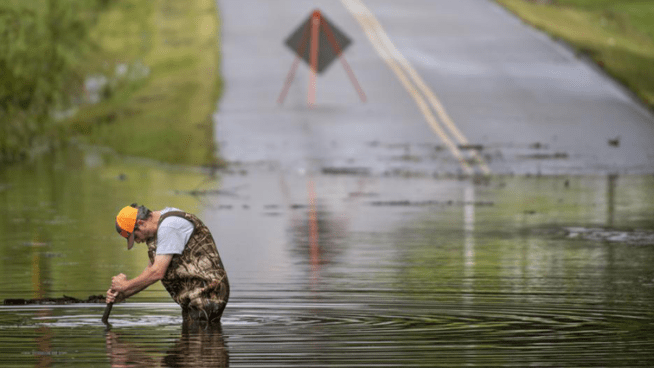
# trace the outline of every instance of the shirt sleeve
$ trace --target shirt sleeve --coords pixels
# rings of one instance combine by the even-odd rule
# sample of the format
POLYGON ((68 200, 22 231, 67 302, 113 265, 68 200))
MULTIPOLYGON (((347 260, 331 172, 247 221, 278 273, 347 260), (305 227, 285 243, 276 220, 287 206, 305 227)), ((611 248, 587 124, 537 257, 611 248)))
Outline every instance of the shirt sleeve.
POLYGON ((157 249, 156 254, 160 255, 169 254, 182 254, 183 251, 194 229, 192 223, 185 219, 175 216, 171 216, 162 221, 157 231, 157 249))

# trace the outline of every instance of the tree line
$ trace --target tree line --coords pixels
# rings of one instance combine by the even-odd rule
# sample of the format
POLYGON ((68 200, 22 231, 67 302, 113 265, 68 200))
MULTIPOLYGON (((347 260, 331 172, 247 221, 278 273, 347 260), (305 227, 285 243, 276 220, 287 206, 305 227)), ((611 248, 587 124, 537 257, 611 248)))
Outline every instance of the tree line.
POLYGON ((81 90, 84 77, 81 67, 86 53, 92 49, 88 35, 98 13, 107 7, 110 0, 45 0, 41 1, 5 0, 0 3, 0 163, 16 162, 24 159, 35 146, 50 143, 58 139, 58 130, 53 116, 56 111, 61 111, 69 107, 73 96, 81 90))

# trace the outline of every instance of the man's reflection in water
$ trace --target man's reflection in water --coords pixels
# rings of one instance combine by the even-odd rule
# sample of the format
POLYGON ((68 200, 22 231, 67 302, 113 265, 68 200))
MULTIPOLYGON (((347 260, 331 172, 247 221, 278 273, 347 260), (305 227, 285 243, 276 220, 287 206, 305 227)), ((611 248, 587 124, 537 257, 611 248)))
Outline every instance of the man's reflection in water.
POLYGON ((161 359, 152 355, 152 348, 147 346, 137 346, 133 344, 121 341, 118 334, 112 331, 106 332, 106 345, 112 368, 113 367, 229 367, 229 357, 222 331, 221 325, 204 326, 183 324, 181 337, 176 342, 174 346, 165 352, 165 356, 161 359))
POLYGON ((184 323, 182 329, 182 336, 176 343, 167 353, 163 360, 165 367, 229 367, 229 357, 222 331, 221 324, 205 326, 199 325, 195 323, 188 324, 184 323))

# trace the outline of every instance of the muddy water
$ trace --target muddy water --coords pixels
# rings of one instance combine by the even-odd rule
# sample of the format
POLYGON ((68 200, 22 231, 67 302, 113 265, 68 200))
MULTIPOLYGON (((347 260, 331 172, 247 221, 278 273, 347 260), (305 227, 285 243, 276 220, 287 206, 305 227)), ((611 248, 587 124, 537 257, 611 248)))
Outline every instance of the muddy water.
POLYGON ((179 309, 158 285, 113 308, 109 332, 100 321, 104 306, 91 304, 60 306, 0 306, 0 360, 3 365, 21 367, 218 366, 651 366, 654 355, 654 201, 654 176, 493 177, 487 182, 323 171, 299 172, 264 164, 232 168, 213 177, 203 172, 122 160, 98 152, 62 152, 24 166, 0 169, 0 298, 86 297, 106 291, 111 275, 121 272, 136 276, 148 261, 144 249, 137 247, 129 253, 113 230, 112 218, 121 206, 136 200, 156 209, 170 204, 200 214, 215 235, 231 281, 232 293, 220 331, 183 331, 179 309))

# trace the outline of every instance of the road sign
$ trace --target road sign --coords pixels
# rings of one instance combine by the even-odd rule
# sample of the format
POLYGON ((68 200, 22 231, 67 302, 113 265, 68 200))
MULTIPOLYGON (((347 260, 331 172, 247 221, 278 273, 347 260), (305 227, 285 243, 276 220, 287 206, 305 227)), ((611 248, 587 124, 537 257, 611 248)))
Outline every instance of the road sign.
POLYGON ((312 30, 317 28, 318 33, 317 42, 317 53, 318 55, 316 72, 320 74, 331 64, 333 60, 337 57, 351 44, 351 40, 341 31, 337 28, 318 11, 314 11, 311 16, 298 27, 287 39, 285 43, 289 48, 313 68, 311 60, 312 43, 315 42, 311 34, 312 30), (314 20, 318 22, 317 27, 313 27, 314 20))
POLYGON ((287 76, 285 85, 278 99, 278 103, 282 104, 294 77, 300 58, 306 61, 310 68, 311 74, 309 85, 308 99, 309 107, 315 103, 316 74, 322 73, 337 56, 340 60, 350 79, 360 96, 361 100, 365 102, 366 98, 351 69, 342 55, 344 49, 351 44, 350 39, 323 16, 319 10, 315 10, 306 21, 301 24, 287 39, 285 44, 296 54, 296 58, 287 76))

